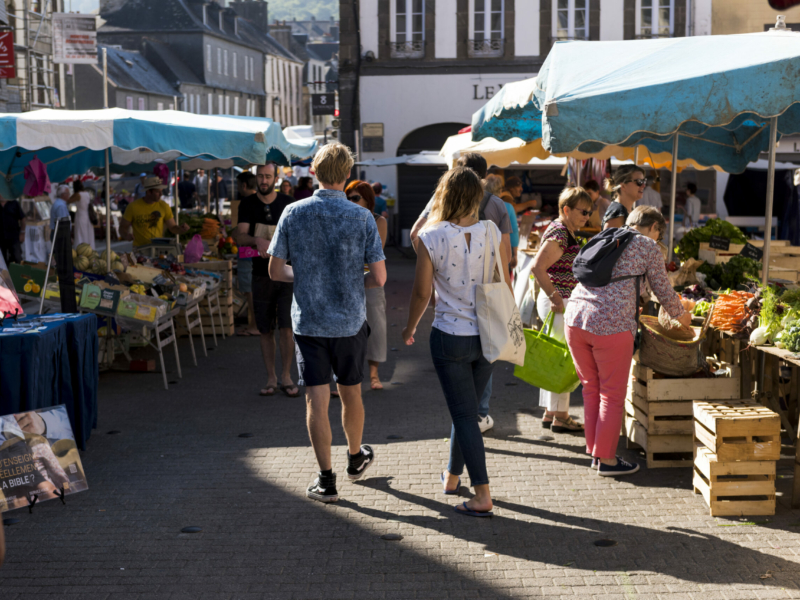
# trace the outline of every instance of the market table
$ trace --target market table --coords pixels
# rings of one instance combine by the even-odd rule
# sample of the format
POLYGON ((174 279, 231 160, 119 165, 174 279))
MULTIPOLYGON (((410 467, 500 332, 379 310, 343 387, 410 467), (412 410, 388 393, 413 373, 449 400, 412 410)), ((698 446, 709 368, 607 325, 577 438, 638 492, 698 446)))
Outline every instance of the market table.
MULTIPOLYGON (((0 332, 0 414, 10 414, 65 404, 77 446, 84 450, 91 431, 97 424, 97 395, 99 379, 97 321, 95 315, 63 315, 63 319, 44 324, 37 333, 14 333, 8 320, 0 332)), ((22 322, 37 319, 38 314, 21 318, 22 322)))

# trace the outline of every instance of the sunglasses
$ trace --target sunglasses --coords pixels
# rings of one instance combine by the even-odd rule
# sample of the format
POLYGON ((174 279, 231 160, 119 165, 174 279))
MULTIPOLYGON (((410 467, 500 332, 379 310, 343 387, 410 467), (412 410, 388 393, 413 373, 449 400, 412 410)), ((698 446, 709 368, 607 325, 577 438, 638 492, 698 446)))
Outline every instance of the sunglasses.
POLYGON ((637 186, 641 187, 646 186, 648 180, 644 179, 634 179, 636 180, 632 180, 628 181, 631 182, 635 183, 637 186))
POLYGON ((358 201, 362 200, 362 196, 358 194, 353 194, 355 195, 348 196, 348 200, 352 201, 353 202, 360 202, 358 201))
POLYGON ((577 209, 571 209, 578 213, 581 213, 584 217, 588 217, 592 215, 593 214, 593 210, 589 210, 577 209))
POLYGON ((264 213, 267 220, 271 221, 272 219, 271 210, 269 205, 265 205, 264 208, 264 213))

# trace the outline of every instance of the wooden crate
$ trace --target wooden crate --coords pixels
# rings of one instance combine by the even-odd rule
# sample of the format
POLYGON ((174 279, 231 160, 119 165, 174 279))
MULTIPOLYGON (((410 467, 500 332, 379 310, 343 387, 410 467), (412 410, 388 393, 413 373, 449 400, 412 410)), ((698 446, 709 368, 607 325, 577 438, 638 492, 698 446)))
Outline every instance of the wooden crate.
POLYGON ((743 461, 777 461, 780 457, 780 419, 779 415, 758 403, 748 400, 737 401, 700 401, 694 403, 694 435, 696 440, 711 450, 720 462, 743 461))
POLYGON ((694 492, 703 496, 712 516, 774 515, 776 503, 775 487, 776 461, 755 461, 729 462, 721 461, 709 448, 697 443, 694 450, 694 473, 693 482, 694 492))
POLYGON ((627 447, 639 446, 644 451, 648 468, 661 468, 690 467, 692 463, 692 435, 650 435, 642 424, 638 422, 633 415, 627 414, 625 418, 625 431, 628 442, 627 447))
MULTIPOLYGON (((741 397, 739 376, 697 379, 699 378, 669 378, 659 375, 651 369, 635 362, 633 366, 632 375, 637 380, 633 382, 633 391, 646 401, 669 401, 715 399, 737 399, 741 397)), ((738 371, 733 374, 738 375, 738 371)))

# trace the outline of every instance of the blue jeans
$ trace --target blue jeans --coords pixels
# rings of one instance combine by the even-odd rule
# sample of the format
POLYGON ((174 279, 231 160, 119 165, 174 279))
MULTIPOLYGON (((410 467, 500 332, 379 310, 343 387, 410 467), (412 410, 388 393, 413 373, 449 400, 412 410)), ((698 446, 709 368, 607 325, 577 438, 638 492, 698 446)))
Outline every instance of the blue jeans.
POLYGON ((486 417, 489 412, 489 403, 492 393, 493 375, 490 374, 488 381, 484 390, 480 398, 478 406, 478 415, 481 417, 486 417))
POLYGON ((450 447, 450 458, 447 470, 454 475, 461 475, 466 464, 472 486, 489 484, 483 440, 478 424, 478 414, 479 390, 485 390, 494 366, 483 357, 479 336, 454 336, 433 328, 430 337, 430 347, 434 365, 441 384, 452 420, 450 447))

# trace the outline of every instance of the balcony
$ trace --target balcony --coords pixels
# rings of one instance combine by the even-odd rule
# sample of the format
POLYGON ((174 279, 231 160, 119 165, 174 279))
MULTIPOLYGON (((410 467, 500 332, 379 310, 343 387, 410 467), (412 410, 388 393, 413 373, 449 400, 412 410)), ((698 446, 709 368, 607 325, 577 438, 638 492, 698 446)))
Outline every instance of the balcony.
POLYGON ((504 54, 504 39, 489 39, 487 40, 468 40, 468 56, 471 58, 502 57, 504 54))
POLYGON ((424 40, 416 40, 418 41, 396 42, 390 42, 391 52, 391 58, 416 59, 424 58, 425 55, 424 40))

